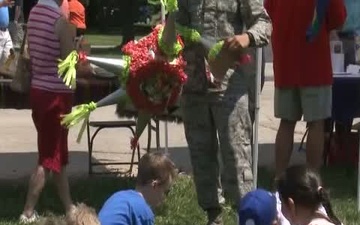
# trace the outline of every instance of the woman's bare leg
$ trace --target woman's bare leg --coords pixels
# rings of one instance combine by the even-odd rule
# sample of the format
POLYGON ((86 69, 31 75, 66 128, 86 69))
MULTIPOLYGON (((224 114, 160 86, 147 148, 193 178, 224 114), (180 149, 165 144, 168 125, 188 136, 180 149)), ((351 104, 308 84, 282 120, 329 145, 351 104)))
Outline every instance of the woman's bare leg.
POLYGON ((34 209, 38 201, 40 195, 45 185, 46 179, 48 172, 43 166, 39 165, 38 165, 33 173, 30 178, 28 191, 24 208, 23 213, 26 217, 30 217, 34 214, 34 209))
POLYGON ((73 204, 71 197, 68 179, 66 171, 66 167, 62 167, 60 173, 54 173, 53 175, 55 183, 57 187, 59 196, 65 208, 66 212, 67 213, 71 212, 72 209, 74 205, 73 204))

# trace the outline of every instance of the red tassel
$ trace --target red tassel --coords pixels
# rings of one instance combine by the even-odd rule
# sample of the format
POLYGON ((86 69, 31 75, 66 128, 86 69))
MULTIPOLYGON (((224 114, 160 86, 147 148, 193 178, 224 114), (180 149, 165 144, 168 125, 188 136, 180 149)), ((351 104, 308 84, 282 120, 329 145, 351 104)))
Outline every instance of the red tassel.
POLYGON ((241 55, 237 63, 241 65, 242 64, 247 64, 251 62, 252 61, 252 57, 248 54, 244 54, 246 55, 241 55))
POLYGON ((85 52, 84 51, 80 51, 78 52, 79 58, 79 60, 80 62, 85 61, 87 60, 87 56, 85 52))
POLYGON ((137 148, 138 144, 138 137, 134 136, 135 137, 132 137, 130 142, 131 146, 132 151, 133 150, 137 148))

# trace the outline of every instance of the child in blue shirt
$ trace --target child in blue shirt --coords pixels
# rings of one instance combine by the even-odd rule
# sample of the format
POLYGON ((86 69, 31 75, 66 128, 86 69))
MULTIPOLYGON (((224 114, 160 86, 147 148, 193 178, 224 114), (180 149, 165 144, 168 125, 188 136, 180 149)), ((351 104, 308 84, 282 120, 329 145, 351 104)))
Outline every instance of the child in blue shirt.
POLYGON ((99 213, 99 219, 102 225, 153 225, 155 218, 152 208, 159 206, 164 201, 166 196, 169 191, 174 179, 176 175, 176 169, 174 163, 167 157, 163 154, 159 153, 146 153, 141 159, 139 163, 136 187, 135 190, 125 190, 114 193, 104 204, 99 213))

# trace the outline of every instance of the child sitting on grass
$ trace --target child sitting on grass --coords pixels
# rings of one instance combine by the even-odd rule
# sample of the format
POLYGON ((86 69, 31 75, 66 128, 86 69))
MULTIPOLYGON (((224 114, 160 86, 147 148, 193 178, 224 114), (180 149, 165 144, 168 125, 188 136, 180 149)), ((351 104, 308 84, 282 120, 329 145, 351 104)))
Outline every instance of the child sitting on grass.
POLYGON ((285 173, 281 175, 277 183, 279 195, 282 203, 281 210, 286 219, 292 224, 301 225, 341 225, 341 223, 334 213, 331 206, 328 193, 326 191, 322 186, 322 182, 318 173, 304 166, 292 166, 285 171, 285 173), (319 208, 322 204, 325 209, 326 213, 322 212, 319 208))
POLYGON ((261 189, 257 189, 250 192, 245 195, 241 200, 238 211, 239 221, 239 225, 280 225, 277 220, 277 216, 276 197, 271 193, 265 190, 261 189))
POLYGON ((40 220, 37 224, 40 225, 100 225, 100 221, 98 220, 96 212, 93 208, 89 207, 82 203, 80 204, 79 204, 64 218, 54 216, 50 216, 40 220))
POLYGON ((167 157, 163 154, 159 153, 146 153, 141 159, 138 166, 138 172, 135 190, 125 190, 114 193, 109 199, 107 199, 99 213, 99 219, 102 225, 154 225, 155 218, 152 209, 158 206, 163 202, 171 187, 176 175, 176 169, 174 163, 167 157))

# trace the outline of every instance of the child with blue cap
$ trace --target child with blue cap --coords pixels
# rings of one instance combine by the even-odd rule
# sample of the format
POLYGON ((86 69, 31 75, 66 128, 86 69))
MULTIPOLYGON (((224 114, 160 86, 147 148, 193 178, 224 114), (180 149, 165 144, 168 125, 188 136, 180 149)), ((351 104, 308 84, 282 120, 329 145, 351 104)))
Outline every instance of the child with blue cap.
POLYGON ((277 203, 275 195, 265 190, 261 189, 257 189, 248 193, 241 199, 238 211, 239 221, 239 225, 278 225, 277 214, 277 203))

